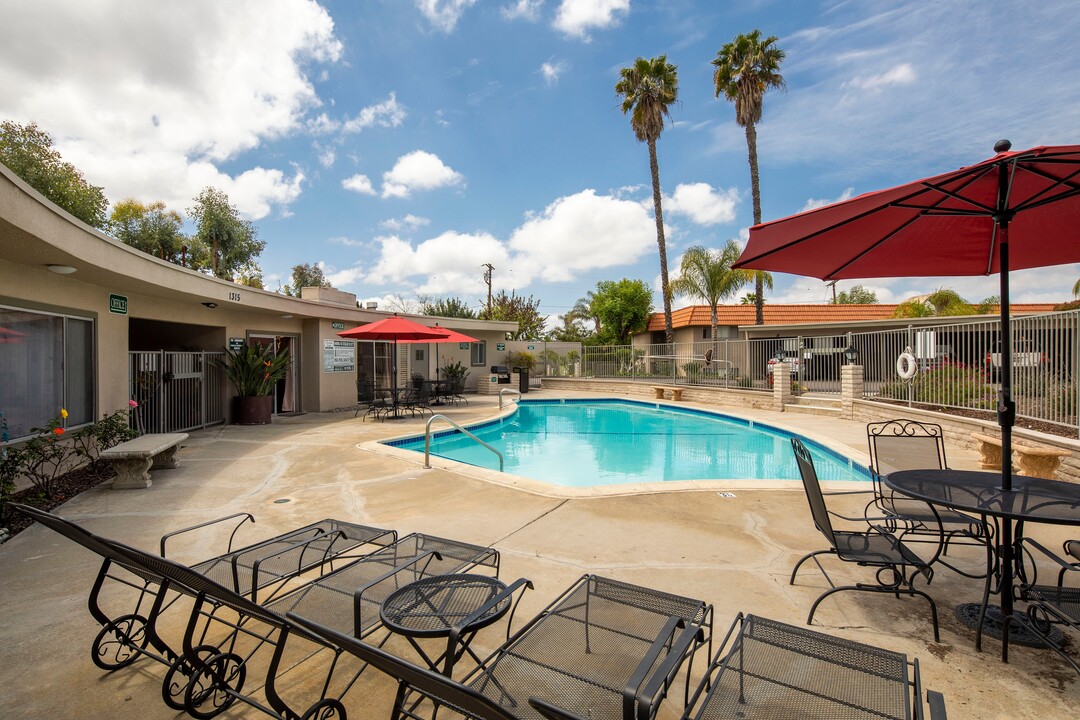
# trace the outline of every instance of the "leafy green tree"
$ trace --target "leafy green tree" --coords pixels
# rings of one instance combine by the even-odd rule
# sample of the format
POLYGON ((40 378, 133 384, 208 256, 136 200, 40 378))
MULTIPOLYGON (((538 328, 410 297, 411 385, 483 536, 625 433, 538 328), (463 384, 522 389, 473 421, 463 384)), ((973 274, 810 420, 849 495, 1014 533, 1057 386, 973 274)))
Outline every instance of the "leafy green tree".
MULTIPOLYGON (((761 122, 764 93, 770 89, 784 90, 785 82, 778 69, 786 54, 776 46, 777 37, 771 36, 762 41, 760 31, 756 29, 750 33, 737 35, 733 41, 722 46, 712 63, 715 67, 714 82, 716 98, 723 92, 726 99, 735 104, 736 120, 745 130, 751 176, 754 224, 760 224, 762 220, 757 145, 756 123, 761 122)), ((760 270, 755 279, 756 323, 763 324, 764 277, 760 270)))
POLYGON ((90 226, 101 229, 106 229, 108 203, 102 187, 91 185, 78 169, 63 160, 59 152, 54 149, 51 136, 33 123, 23 125, 6 120, 0 123, 0 161, 24 181, 55 204, 90 226))
POLYGON ((688 248, 682 259, 679 275, 671 284, 672 290, 677 293, 703 299, 710 306, 711 336, 714 343, 717 339, 718 331, 717 306, 722 300, 732 296, 753 277, 753 271, 733 270, 731 266, 739 257, 741 250, 737 242, 730 240, 723 248, 718 250, 711 250, 701 246, 695 246, 688 248))
POLYGON ((517 332, 507 333, 506 340, 523 340, 538 339, 542 337, 546 318, 538 313, 540 301, 531 295, 527 298, 517 296, 513 290, 509 295, 503 290, 492 297, 491 307, 483 309, 478 315, 479 319, 498 321, 511 321, 519 323, 517 332))
POLYGON ((302 287, 332 287, 321 268, 316 264, 305 264, 297 264, 292 268, 291 283, 282 287, 282 292, 287 296, 300 297, 302 287))
POLYGON ((834 304, 878 304, 878 299, 875 292, 867 289, 860 284, 854 286, 847 291, 842 291, 837 294, 834 304))
POLYGON ((237 208, 229 202, 229 198, 224 191, 211 187, 205 187, 195 199, 195 205, 186 211, 196 224, 196 237, 208 251, 209 261, 208 268, 214 276, 225 279, 232 279, 240 273, 241 269, 255 262, 267 243, 258 239, 256 230, 250 221, 241 219, 237 208))
POLYGON ((582 321, 572 311, 558 317, 562 324, 548 332, 546 336, 546 340, 557 342, 578 342, 585 343, 590 341, 593 335, 584 326, 582 321))
POLYGON ((175 211, 167 210, 164 202, 156 201, 148 205, 129 197, 114 204, 109 220, 109 228, 114 237, 124 243, 148 254, 154 255, 165 261, 177 264, 181 262, 182 248, 187 244, 187 238, 182 232, 183 220, 180 214, 175 211))
POLYGON ((1078 279, 1072 290, 1074 297, 1080 297, 1080 279, 1078 279))
POLYGON ((623 97, 621 108, 624 114, 631 113, 631 125, 638 141, 648 143, 653 194, 653 200, 660 264, 666 341, 670 343, 674 340, 671 312, 671 291, 669 282, 656 144, 663 130, 665 117, 670 117, 669 107, 677 100, 678 88, 677 67, 667 62, 666 54, 648 60, 639 56, 631 67, 621 69, 619 82, 615 86, 615 92, 623 97))
POLYGON ((252 260, 245 263, 237 270, 234 280, 237 284, 259 289, 264 289, 264 283, 261 269, 257 263, 252 260))
POLYGON ((477 318, 477 313, 462 299, 454 297, 426 299, 421 300, 421 314, 432 316, 472 319, 477 318))
POLYGON ((960 316, 978 314, 980 310, 968 302, 954 290, 946 288, 942 288, 922 298, 916 298, 900 303, 894 312, 894 317, 906 318, 915 317, 944 316, 960 316))
POLYGON ((647 283, 640 280, 624 279, 617 281, 601 281, 597 283, 592 306, 602 324, 603 330, 600 334, 601 342, 623 345, 630 343, 630 335, 643 331, 646 327, 652 310, 652 293, 647 283))

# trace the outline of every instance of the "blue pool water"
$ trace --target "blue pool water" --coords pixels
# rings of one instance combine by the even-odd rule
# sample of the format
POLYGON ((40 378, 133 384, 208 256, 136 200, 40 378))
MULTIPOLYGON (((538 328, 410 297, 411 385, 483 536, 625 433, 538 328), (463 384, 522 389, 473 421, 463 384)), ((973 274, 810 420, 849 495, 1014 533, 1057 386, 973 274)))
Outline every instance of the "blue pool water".
MULTIPOLYGON (((578 487, 675 480, 712 479, 800 479, 790 442, 792 433, 711 412, 677 409, 650 403, 617 400, 602 401, 522 401, 513 415, 468 429, 504 454, 506 472, 564 486, 578 487)), ((454 429, 432 434, 432 454, 473 465, 498 470, 497 456, 454 429)), ((870 480, 866 468, 804 438, 821 480, 870 480)), ((423 436, 388 442, 397 447, 424 452, 423 436)))

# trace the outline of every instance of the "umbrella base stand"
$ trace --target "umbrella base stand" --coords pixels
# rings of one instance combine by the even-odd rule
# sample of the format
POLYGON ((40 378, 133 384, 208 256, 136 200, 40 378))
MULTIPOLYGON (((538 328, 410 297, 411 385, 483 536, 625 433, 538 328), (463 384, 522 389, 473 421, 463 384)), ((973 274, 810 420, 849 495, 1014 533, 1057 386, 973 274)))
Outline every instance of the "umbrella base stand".
MULTIPOLYGON (((1030 631, 1025 620, 1014 615, 1009 632, 1009 644, 1016 644, 1028 647, 1047 648, 1043 640, 1030 631)), ((983 623, 983 636, 999 640, 1003 638, 1004 617, 999 606, 989 605, 983 623)), ((955 613, 958 620, 966 626, 973 629, 977 627, 981 605, 976 603, 959 604, 955 609, 955 613)), ((1060 645, 1064 638, 1064 634, 1055 627, 1051 627, 1049 635, 1052 642, 1060 645)))

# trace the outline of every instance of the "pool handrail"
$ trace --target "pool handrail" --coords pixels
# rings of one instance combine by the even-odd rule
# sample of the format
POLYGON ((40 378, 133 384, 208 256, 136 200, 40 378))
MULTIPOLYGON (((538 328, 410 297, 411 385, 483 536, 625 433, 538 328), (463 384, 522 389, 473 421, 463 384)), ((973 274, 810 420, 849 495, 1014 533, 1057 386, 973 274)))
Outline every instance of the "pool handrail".
POLYGON ((427 420, 425 430, 425 459, 424 468, 431 469, 430 456, 431 424, 436 420, 440 419, 447 422, 459 431, 496 454, 499 459, 499 471, 504 472, 504 457, 502 453, 491 445, 484 441, 456 422, 445 415, 439 414, 435 414, 427 420))
POLYGON ((507 392, 511 392, 517 394, 519 401, 522 393, 518 390, 513 388, 502 388, 499 393, 499 410, 503 409, 504 405, 503 402, 504 394, 507 392))

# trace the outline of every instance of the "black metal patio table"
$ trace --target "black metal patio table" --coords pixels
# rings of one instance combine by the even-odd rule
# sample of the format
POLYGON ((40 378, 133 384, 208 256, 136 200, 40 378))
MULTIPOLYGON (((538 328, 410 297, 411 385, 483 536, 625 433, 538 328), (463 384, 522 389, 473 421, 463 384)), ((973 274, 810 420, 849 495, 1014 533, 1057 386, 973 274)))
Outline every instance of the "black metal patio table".
POLYGON ((480 659, 468 648, 477 631, 492 624, 504 616, 511 606, 511 599, 509 595, 467 624, 462 624, 508 588, 497 578, 475 574, 431 575, 403 586, 386 598, 380 609, 380 617, 386 628, 393 632, 404 636, 432 670, 450 677, 455 663, 467 652, 480 665, 480 659), (432 659, 417 642, 415 638, 447 638, 447 648, 439 657, 432 659))
MULTIPOLYGON (((1023 535, 1024 522, 1080 526, 1080 484, 1033 477, 1013 476, 1011 490, 1002 490, 1001 475, 996 472, 927 469, 892 472, 884 478, 885 484, 893 490, 911 498, 965 512, 998 518, 1004 525, 996 546, 997 568, 988 567, 985 590, 976 621, 976 648, 980 650, 982 633, 988 619, 1001 624, 1002 660, 1007 662, 1010 626, 1013 622, 1021 630, 1025 627, 1023 617, 1013 613, 1012 583, 1018 544, 1023 535), (996 592, 1000 595, 1001 609, 989 607, 989 597, 995 568, 1000 574, 996 592)), ((963 620, 964 614, 958 610, 958 614, 963 620)))

